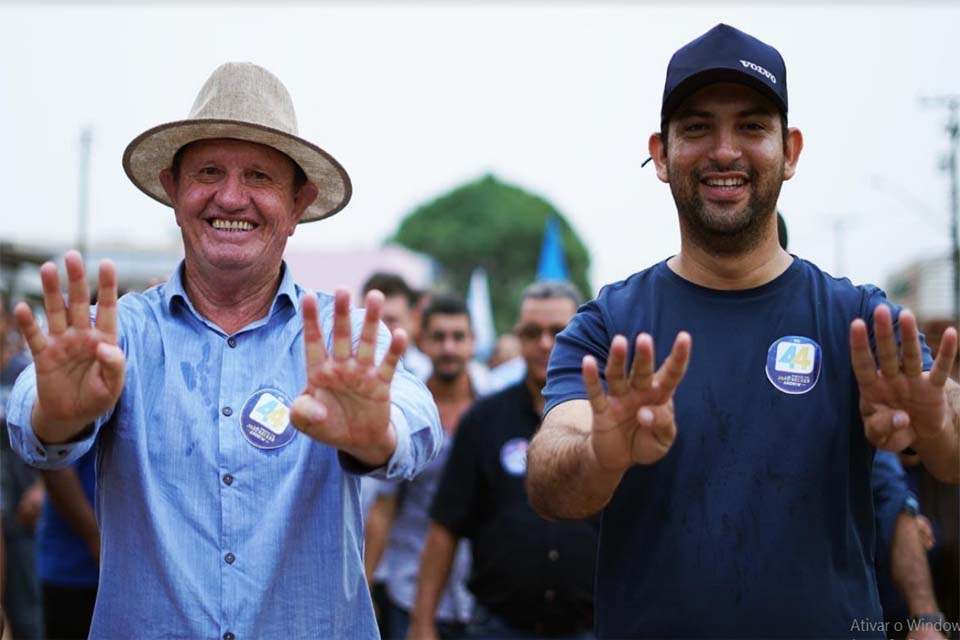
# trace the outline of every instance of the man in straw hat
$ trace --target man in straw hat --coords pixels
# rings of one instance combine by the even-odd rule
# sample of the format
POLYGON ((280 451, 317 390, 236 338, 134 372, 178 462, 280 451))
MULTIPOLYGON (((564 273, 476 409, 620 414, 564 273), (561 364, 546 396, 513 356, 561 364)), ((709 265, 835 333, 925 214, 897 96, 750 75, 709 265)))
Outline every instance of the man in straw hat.
POLYGON ((425 387, 399 363, 407 337, 379 325, 384 299, 376 290, 366 295, 366 311, 351 311, 348 293, 314 294, 296 285, 281 256, 298 223, 320 220, 341 211, 351 196, 346 171, 324 150, 298 137, 293 105, 285 88, 272 74, 252 64, 230 64, 219 67, 205 83, 187 119, 151 128, 131 142, 122 159, 127 174, 142 191, 173 208, 183 239, 186 258, 167 283, 117 300, 115 267, 104 261, 99 271, 99 304, 92 324, 81 256, 67 253, 68 300, 65 306, 54 264, 41 268, 49 332, 42 332, 25 303, 16 307, 16 319, 33 352, 35 365, 19 378, 11 398, 9 419, 12 444, 29 463, 48 468, 67 466, 96 444, 98 448, 98 514, 102 531, 101 578, 91 637, 344 638, 376 637, 377 631, 363 571, 359 474, 369 473, 386 478, 411 478, 436 454, 442 439, 436 410, 425 387))
POLYGON ((544 423, 529 447, 527 484, 532 504, 543 516, 574 519, 602 511, 595 598, 598 637, 832 638, 885 637, 874 571, 874 513, 870 481, 875 447, 898 451, 912 445, 930 472, 949 483, 960 481, 960 386, 947 379, 958 347, 956 331, 946 330, 935 363, 911 313, 887 302, 881 290, 837 279, 779 248, 775 207, 783 181, 795 174, 803 140, 798 129, 787 127, 786 71, 776 49, 730 26, 719 25, 677 51, 668 64, 659 131, 648 140, 658 179, 670 185, 679 217, 680 253, 601 291, 558 336, 548 369, 544 423))

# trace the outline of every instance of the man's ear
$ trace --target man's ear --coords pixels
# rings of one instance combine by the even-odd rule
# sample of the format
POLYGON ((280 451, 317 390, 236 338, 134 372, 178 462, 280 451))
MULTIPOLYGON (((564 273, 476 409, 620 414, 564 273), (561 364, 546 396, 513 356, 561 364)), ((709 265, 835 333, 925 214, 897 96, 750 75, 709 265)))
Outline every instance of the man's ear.
POLYGON ((288 235, 292 237, 299 222, 307 208, 318 198, 319 191, 316 185, 312 182, 308 181, 301 186, 295 195, 292 213, 294 217, 294 224, 292 225, 288 235))
POLYGON ((790 128, 787 133, 786 144, 784 150, 784 181, 792 178, 796 171, 797 164, 803 147, 803 137, 801 131, 796 128, 790 128))
POLYGON ((177 181, 174 177, 170 169, 165 169, 160 172, 159 179, 162 186, 169 199, 172 203, 176 204, 177 181))
POLYGON ((648 152, 654 163, 656 168, 657 177, 663 182, 668 183, 669 179, 667 168, 665 146, 664 142, 660 133, 652 133, 648 142, 648 152))
POLYGON ((159 176, 160 181, 163 188, 173 206, 176 221, 178 226, 180 226, 179 216, 177 212, 177 180, 169 169, 164 169, 159 176))

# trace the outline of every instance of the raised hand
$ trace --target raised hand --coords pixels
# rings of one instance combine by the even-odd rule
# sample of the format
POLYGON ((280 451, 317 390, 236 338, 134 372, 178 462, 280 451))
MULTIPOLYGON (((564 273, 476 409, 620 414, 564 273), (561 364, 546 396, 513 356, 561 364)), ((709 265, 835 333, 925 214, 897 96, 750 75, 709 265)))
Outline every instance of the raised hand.
POLYGON ((14 317, 33 355, 36 368, 37 396, 32 418, 34 432, 43 441, 53 443, 68 441, 97 418, 111 409, 119 398, 124 383, 125 359, 122 350, 118 347, 117 316, 117 282, 114 264, 108 260, 100 264, 97 317, 93 327, 90 322, 89 291, 86 282, 82 258, 77 251, 68 251, 65 258, 68 280, 68 306, 65 306, 56 265, 48 261, 40 268, 45 310, 48 324, 48 335, 43 333, 27 304, 21 302, 14 308, 14 317))
POLYGON ((637 337, 634 358, 630 373, 626 375, 627 339, 619 334, 612 342, 605 372, 608 391, 604 393, 600 380, 597 360, 591 356, 584 356, 582 367, 583 377, 593 415, 590 441, 598 463, 610 471, 621 471, 634 464, 650 464, 659 460, 668 452, 676 437, 676 427, 674 416, 673 394, 686 371, 690 356, 691 338, 686 332, 680 332, 676 338, 670 354, 658 369, 654 372, 654 344, 650 335, 643 333, 637 337))
POLYGON ((356 351, 353 350, 349 295, 345 290, 338 290, 335 294, 332 353, 328 355, 319 323, 316 297, 307 294, 302 301, 307 374, 307 387, 293 402, 291 417, 294 426, 312 438, 341 450, 368 466, 381 466, 388 461, 396 446, 396 433, 390 422, 390 386, 398 362, 406 347, 406 334, 401 330, 394 331, 388 351, 378 366, 375 361, 378 328, 384 299, 383 294, 375 290, 368 293, 365 304, 366 312, 356 351))
POLYGON ((877 357, 876 362, 870 349, 865 322, 861 319, 854 320, 851 326, 850 342, 852 363, 860 394, 860 409, 867 438, 876 447, 897 452, 919 441, 936 440, 944 430, 947 407, 945 386, 957 352, 957 334, 955 329, 949 328, 943 333, 938 354, 930 371, 923 373, 921 350, 916 320, 910 310, 903 310, 899 317, 901 348, 898 352, 891 311, 886 305, 878 305, 874 313, 874 330, 877 357))

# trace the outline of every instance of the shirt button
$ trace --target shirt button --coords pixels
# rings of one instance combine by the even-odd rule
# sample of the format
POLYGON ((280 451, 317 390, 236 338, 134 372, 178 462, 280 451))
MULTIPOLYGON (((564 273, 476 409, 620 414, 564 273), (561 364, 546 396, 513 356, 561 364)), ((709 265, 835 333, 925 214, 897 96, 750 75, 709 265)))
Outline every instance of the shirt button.
POLYGON ((225 560, 227 564, 233 564, 235 560, 235 556, 232 552, 228 552, 224 557, 224 561, 225 560))
POLYGON ((227 406, 222 409, 222 411, 223 415, 228 417, 232 415, 233 411, 231 407, 227 406))
POLYGON ((232 485, 234 479, 232 475, 228 474, 226 474, 223 478, 223 482, 228 486, 232 485))
POLYGON ((223 640, 235 640, 235 635, 231 632, 228 631, 223 634, 223 640))
POLYGON ((544 596, 545 601, 549 602, 553 602, 556 597, 556 593, 553 589, 549 589, 545 591, 544 596))
POLYGON ((235 348, 237 343, 235 338, 232 337, 228 338, 227 343, 230 348, 235 348))
POLYGON ((558 560, 559 556, 559 552, 555 549, 551 549, 548 553, 547 555, 548 559, 552 562, 556 562, 558 560))

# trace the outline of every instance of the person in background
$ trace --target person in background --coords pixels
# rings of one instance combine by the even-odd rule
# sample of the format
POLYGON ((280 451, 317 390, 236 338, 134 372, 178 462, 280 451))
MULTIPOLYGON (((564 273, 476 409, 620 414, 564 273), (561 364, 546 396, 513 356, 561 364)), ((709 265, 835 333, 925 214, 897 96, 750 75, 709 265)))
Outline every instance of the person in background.
POLYGON ((439 598, 447 584, 459 539, 469 539, 472 552, 472 570, 468 585, 477 601, 477 610, 467 635, 476 639, 578 638, 589 637, 593 622, 593 585, 599 520, 553 523, 538 516, 529 505, 524 484, 527 443, 539 427, 544 402, 541 393, 555 336, 565 327, 581 302, 580 294, 568 283, 544 281, 529 285, 521 295, 519 316, 514 331, 520 342, 526 373, 523 381, 477 401, 461 418, 450 454, 430 510, 431 520, 421 558, 416 600, 408 639, 423 640, 437 637, 435 621, 439 598))
POLYGON ((876 557, 878 589, 888 634, 891 638, 909 638, 913 640, 942 640, 945 636, 946 620, 940 609, 935 592, 927 553, 934 543, 930 521, 920 513, 917 498, 908 488, 904 471, 894 452, 878 450, 875 456, 871 479, 874 496, 877 528, 877 553, 876 557))
POLYGON ((6 612, 10 633, 17 639, 38 640, 44 636, 42 598, 36 568, 36 528, 44 498, 43 483, 40 474, 17 456, 11 447, 6 428, 6 407, 9 394, 17 377, 31 362, 11 321, 6 294, 0 290, 0 515, 2 519, 3 540, 6 551, 6 561, 1 577, 5 586, 1 608, 6 612))
POLYGON ((49 640, 65 640, 88 637, 96 599, 99 576, 100 536, 93 506, 95 498, 96 454, 93 449, 68 468, 42 472, 47 496, 38 528, 37 545, 37 564, 43 599, 44 620, 46 636, 49 640))
POLYGON ((411 337, 403 357, 405 367, 424 381, 430 374, 430 361, 418 348, 412 337, 419 334, 414 310, 414 306, 418 298, 416 293, 399 274, 387 272, 375 272, 363 284, 362 293, 365 297, 371 290, 379 290, 384 296, 384 300, 382 320, 390 331, 402 329, 411 337))
POLYGON ((508 333, 498 337, 495 345, 493 354, 488 362, 489 374, 493 388, 501 389, 511 386, 523 380, 526 373, 525 364, 522 354, 522 342, 514 333, 508 333))
MULTIPOLYGON (((432 372, 427 384, 437 406, 445 435, 441 451, 437 458, 414 480, 384 487, 371 510, 368 520, 380 523, 377 527, 368 529, 366 567, 368 575, 382 562, 385 566, 387 602, 386 622, 389 638, 405 638, 410 624, 410 611, 414 604, 421 553, 429 522, 428 510, 439 483, 460 417, 486 389, 478 389, 471 378, 468 365, 474 353, 474 338, 469 314, 463 299, 450 294, 435 294, 422 314, 423 349, 432 362, 432 372)), ((452 578, 439 600, 436 619, 442 638, 460 638, 473 612, 473 599, 465 587, 470 567, 470 551, 465 543, 456 551, 452 578)))

